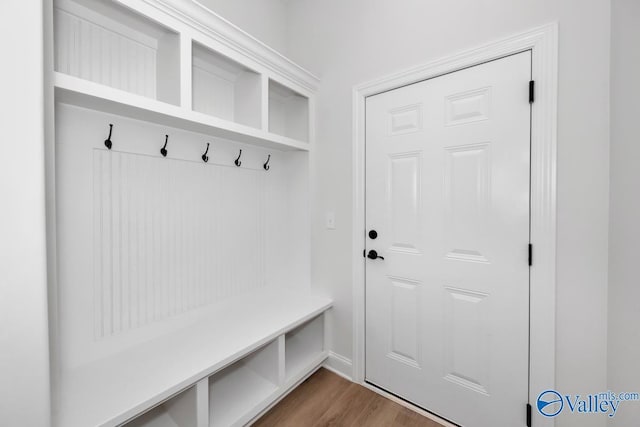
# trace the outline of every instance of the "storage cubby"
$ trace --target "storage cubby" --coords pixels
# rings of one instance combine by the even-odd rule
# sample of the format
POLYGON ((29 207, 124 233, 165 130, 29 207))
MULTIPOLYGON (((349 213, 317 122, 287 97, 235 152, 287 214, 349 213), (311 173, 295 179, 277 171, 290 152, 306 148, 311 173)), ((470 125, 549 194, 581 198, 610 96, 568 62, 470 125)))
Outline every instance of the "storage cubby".
POLYGON ((319 357, 323 354, 324 332, 324 317, 321 315, 287 333, 285 337, 285 374, 287 380, 303 372, 319 357))
POLYGON ((197 427, 196 387, 192 387, 183 392, 125 424, 124 427, 197 427))
POLYGON ((193 110, 199 112, 241 124, 257 128, 261 128, 261 75, 238 63, 195 42, 192 50, 193 54, 192 82, 193 86, 193 110))
POLYGON ((301 141, 308 142, 309 138, 309 99, 302 95, 270 79, 269 84, 269 131, 276 134, 301 141))
POLYGON ((180 103, 180 60, 179 35, 163 26, 140 15, 135 12, 112 1, 88 0, 55 0, 54 25, 55 50, 54 55, 55 71, 139 95, 176 105, 180 103))
POLYGON ((209 421, 211 427, 226 427, 245 423, 264 406, 272 394, 278 390, 278 346, 276 340, 249 355, 212 376, 209 381, 209 421))

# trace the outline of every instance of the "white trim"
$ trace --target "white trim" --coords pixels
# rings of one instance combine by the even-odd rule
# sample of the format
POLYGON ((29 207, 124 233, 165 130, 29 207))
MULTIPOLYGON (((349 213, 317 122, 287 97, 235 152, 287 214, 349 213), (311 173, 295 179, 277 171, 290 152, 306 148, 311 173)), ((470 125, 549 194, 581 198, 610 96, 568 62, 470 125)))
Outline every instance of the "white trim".
POLYGON ((325 362, 324 367, 334 373, 350 381, 353 381, 352 374, 352 361, 345 357, 330 350, 327 360, 325 362))
MULTIPOLYGON (((557 61, 558 31, 557 24, 553 23, 489 44, 444 58, 356 86, 353 90, 353 237, 353 328, 354 332, 353 355, 353 380, 364 385, 364 348, 365 301, 364 264, 362 253, 365 224, 364 148, 365 98, 371 95, 526 50, 532 50, 532 74, 535 81, 535 100, 532 111, 531 206, 531 242, 534 246, 535 261, 530 270, 530 344, 530 369, 529 402, 534 402, 539 392, 555 387, 556 259, 556 169, 557 121, 557 61)), ((554 419, 543 417, 534 410, 533 416, 534 426, 545 427, 556 425, 554 419)))

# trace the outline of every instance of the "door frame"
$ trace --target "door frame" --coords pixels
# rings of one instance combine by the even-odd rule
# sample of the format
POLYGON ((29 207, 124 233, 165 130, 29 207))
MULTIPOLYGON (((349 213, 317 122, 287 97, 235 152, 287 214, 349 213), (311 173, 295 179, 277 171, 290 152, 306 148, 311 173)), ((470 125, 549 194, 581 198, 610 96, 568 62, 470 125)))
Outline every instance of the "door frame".
MULTIPOLYGON (((541 391, 555 388, 556 260, 556 208, 557 86, 558 26, 555 22, 534 29, 355 86, 352 95, 353 132, 352 139, 353 239, 353 345, 352 380, 364 385, 365 375, 365 260, 362 255, 365 233, 365 104, 367 97, 383 92, 528 50, 532 50, 532 77, 535 82, 535 99, 532 105, 531 130, 531 199, 530 212, 531 242, 533 246, 533 264, 530 268, 530 337, 529 360, 529 403, 533 402, 541 391)), ((549 427, 555 425, 554 419, 541 416, 534 410, 532 414, 536 427, 549 427)))

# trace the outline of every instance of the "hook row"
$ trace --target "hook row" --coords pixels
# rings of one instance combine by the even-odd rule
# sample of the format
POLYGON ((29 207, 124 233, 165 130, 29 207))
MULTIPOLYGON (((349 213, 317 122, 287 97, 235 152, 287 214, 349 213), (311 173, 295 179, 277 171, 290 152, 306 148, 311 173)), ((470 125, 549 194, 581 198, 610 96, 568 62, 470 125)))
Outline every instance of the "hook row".
MULTIPOLYGON (((108 150, 111 150, 113 146, 113 142, 111 140, 113 129, 114 124, 109 124, 109 133, 107 138, 104 142, 104 144, 108 150)), ((160 150, 160 154, 164 157, 167 157, 168 153, 167 147, 168 143, 169 135, 165 135, 165 139, 164 144, 160 150)), ((206 148, 201 158, 206 164, 209 160, 208 153, 209 151, 210 143, 206 143, 206 148)), ((240 149, 238 156, 233 163, 239 168, 242 164, 241 158, 242 154, 242 149, 240 149)), ((271 154, 269 154, 267 159, 263 166, 264 171, 268 171, 270 168, 269 161, 270 163, 271 154)))

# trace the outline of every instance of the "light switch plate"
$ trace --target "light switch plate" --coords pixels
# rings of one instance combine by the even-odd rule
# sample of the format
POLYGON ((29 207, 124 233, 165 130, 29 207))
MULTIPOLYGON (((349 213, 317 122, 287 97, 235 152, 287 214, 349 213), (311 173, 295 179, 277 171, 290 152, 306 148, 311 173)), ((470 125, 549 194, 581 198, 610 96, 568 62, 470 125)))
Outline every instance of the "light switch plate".
POLYGON ((333 212, 327 212, 326 217, 326 228, 329 229, 335 229, 335 213, 333 212))

